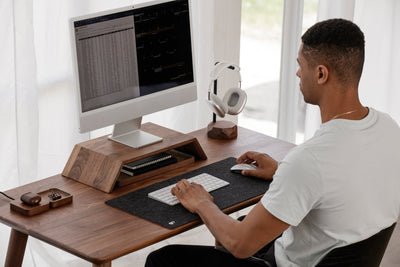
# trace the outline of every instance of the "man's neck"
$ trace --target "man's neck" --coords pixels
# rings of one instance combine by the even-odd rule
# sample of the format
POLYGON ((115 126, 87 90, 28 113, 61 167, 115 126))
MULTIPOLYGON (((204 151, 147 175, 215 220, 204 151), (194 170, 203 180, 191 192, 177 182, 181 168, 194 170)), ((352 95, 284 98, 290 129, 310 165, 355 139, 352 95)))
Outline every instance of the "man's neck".
POLYGON ((327 122, 334 119, 340 119, 359 120, 365 117, 368 113, 368 109, 363 106, 358 98, 358 94, 357 89, 351 89, 344 91, 332 90, 332 93, 328 95, 323 99, 319 105, 321 113, 321 119, 323 123, 327 122))

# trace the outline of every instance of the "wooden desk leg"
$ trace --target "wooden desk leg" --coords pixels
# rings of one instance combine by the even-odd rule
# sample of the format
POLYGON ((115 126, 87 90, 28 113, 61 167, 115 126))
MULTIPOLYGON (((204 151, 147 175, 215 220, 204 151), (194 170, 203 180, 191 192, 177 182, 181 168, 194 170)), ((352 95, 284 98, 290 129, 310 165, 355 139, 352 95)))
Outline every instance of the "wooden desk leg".
POLYGON ((94 264, 93 262, 93 267, 111 267, 111 261, 106 263, 100 264, 94 264))
POLYGON ((8 248, 7 254, 6 256, 5 267, 17 267, 22 265, 23 260, 27 241, 28 235, 18 231, 14 229, 12 229, 10 235, 9 243, 8 248))

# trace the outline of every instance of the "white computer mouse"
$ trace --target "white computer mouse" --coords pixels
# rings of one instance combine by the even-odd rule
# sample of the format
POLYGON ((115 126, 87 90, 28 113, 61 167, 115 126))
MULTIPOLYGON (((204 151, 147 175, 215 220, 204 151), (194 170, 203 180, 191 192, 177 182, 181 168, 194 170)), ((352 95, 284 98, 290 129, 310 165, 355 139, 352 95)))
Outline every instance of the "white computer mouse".
POLYGON ((237 173, 241 173, 243 169, 244 170, 256 170, 259 168, 256 165, 252 164, 241 163, 239 164, 234 165, 229 169, 233 172, 237 173))

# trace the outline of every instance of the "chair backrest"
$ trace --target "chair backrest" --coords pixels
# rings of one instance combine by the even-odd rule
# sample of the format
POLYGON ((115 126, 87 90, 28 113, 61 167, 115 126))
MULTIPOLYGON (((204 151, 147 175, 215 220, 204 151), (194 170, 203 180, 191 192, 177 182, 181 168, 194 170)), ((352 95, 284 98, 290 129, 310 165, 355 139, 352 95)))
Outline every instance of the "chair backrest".
POLYGON ((317 266, 320 267, 338 267, 349 266, 356 267, 360 266, 365 267, 375 267, 379 266, 387 246, 390 238, 395 227, 396 223, 387 228, 382 230, 376 234, 366 239, 359 242, 342 247, 334 249, 327 254, 317 266))

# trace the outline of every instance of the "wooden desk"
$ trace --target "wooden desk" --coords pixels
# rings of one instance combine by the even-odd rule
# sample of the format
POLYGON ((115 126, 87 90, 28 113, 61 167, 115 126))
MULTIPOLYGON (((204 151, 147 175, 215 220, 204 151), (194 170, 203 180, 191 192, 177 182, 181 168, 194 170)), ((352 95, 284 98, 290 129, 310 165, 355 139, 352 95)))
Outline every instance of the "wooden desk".
MULTIPOLYGON (((206 128, 188 134, 197 138, 208 157, 208 160, 199 161, 187 166, 161 174, 150 181, 143 181, 115 189, 112 193, 108 194, 70 179, 57 175, 7 191, 6 193, 16 199, 22 194, 30 191, 35 192, 43 191, 49 188, 58 188, 73 195, 73 203, 53 209, 41 214, 30 217, 24 216, 10 210, 9 201, 0 198, 0 221, 12 228, 9 243, 5 266, 21 266, 28 236, 34 237, 45 242, 93 263, 93 266, 111 266, 111 261, 122 256, 183 232, 201 224, 200 220, 172 230, 163 227, 106 205, 105 201, 149 185, 204 166, 231 156, 237 157, 249 150, 261 151, 269 154, 280 161, 294 145, 256 132, 238 127, 238 138, 233 140, 217 140, 207 138, 206 128)), ((231 213, 256 203, 262 197, 260 196, 224 210, 225 213, 231 213)))

